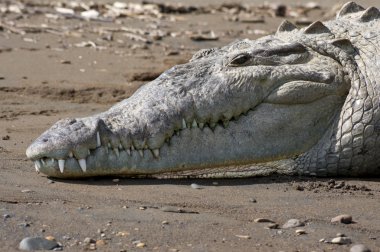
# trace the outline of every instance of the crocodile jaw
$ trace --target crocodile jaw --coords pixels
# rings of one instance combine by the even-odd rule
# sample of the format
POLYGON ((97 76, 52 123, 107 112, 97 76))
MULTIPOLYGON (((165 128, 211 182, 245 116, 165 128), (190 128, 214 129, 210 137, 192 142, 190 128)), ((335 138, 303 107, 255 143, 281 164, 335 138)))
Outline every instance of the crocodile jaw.
MULTIPOLYGON (((52 177, 77 178, 90 176, 155 174, 251 163, 260 163, 290 158, 305 152, 319 140, 328 128, 344 100, 344 79, 337 63, 328 57, 314 57, 305 49, 296 44, 292 45, 275 40, 276 47, 273 53, 291 50, 293 54, 282 59, 275 58, 274 66, 252 66, 237 68, 226 66, 225 62, 226 57, 216 56, 177 66, 167 71, 157 79, 141 88, 131 97, 121 102, 102 114, 80 119, 68 119, 60 121, 40 136, 27 150, 26 155, 34 161, 37 170, 52 177), (309 92, 304 88, 314 88, 315 92, 309 92), (285 61, 284 65, 277 65, 279 61, 285 61), (292 97, 298 97, 296 103, 292 97)), ((267 58, 265 64, 274 58, 267 58)))

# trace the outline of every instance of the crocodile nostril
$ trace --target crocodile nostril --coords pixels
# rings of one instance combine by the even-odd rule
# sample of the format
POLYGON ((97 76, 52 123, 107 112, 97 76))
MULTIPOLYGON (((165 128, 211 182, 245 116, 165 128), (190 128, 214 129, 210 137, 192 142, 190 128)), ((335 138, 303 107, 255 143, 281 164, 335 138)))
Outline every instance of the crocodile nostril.
POLYGON ((48 140, 49 139, 45 138, 41 140, 44 142, 48 142, 48 140))

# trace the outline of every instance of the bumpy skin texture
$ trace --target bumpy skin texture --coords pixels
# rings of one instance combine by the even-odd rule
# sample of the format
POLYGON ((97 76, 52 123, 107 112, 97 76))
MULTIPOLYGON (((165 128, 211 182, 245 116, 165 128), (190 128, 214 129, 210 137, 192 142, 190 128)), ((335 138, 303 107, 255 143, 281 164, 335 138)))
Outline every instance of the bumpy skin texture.
POLYGON ((53 177, 76 178, 91 176, 116 175, 136 176, 141 175, 212 177, 235 177, 259 175, 267 175, 272 173, 301 174, 315 176, 372 176, 380 174, 380 113, 379 109, 380 75, 380 11, 373 7, 366 9, 352 2, 343 6, 336 19, 325 23, 316 22, 301 30, 285 20, 275 34, 254 41, 246 40, 238 41, 221 48, 202 50, 194 55, 189 63, 173 67, 155 80, 143 86, 131 97, 117 104, 104 113, 85 118, 60 120, 37 139, 27 150, 27 156, 34 161, 38 171, 53 177))

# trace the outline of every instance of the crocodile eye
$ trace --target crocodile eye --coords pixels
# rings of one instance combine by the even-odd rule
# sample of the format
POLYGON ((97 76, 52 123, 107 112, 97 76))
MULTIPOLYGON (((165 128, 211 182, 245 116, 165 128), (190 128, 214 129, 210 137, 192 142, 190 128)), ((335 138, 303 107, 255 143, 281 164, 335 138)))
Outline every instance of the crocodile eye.
POLYGON ((241 66, 248 62, 250 60, 250 56, 247 54, 240 54, 233 58, 229 64, 229 66, 238 67, 236 66, 241 66))

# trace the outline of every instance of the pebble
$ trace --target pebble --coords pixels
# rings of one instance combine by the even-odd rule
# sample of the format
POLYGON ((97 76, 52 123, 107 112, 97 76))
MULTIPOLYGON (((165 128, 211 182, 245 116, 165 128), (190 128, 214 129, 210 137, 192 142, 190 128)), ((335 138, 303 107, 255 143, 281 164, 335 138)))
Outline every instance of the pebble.
POLYGON ((362 244, 355 244, 357 245, 353 245, 350 249, 350 252, 371 252, 371 250, 364 245, 362 244))
POLYGON ((257 200, 255 198, 251 198, 250 200, 249 198, 249 202, 253 203, 257 203, 257 200))
POLYGON ((244 239, 251 239, 251 237, 247 235, 235 235, 236 237, 244 239))
POLYGON ((40 237, 28 237, 26 238, 25 238, 20 242, 19 247, 20 250, 52 250, 56 248, 59 248, 60 246, 56 241, 48 240, 44 238, 40 237))
POLYGON ((8 214, 4 214, 3 217, 5 219, 11 218, 12 217, 8 214))
POLYGON ((51 241, 55 241, 55 237, 51 236, 47 236, 44 238, 51 241))
POLYGON ((279 227, 279 225, 275 223, 272 223, 266 226, 268 227, 265 228, 270 229, 278 229, 279 227))
POLYGON ((193 183, 192 185, 191 183, 191 188, 196 189, 203 189, 203 187, 195 183, 193 183))
POLYGON ((146 247, 145 243, 141 242, 137 243, 136 246, 137 248, 141 248, 146 247))
POLYGON ((23 223, 19 223, 18 226, 25 227, 23 228, 30 227, 30 224, 25 222, 23 223))
POLYGON ((99 17, 100 13, 97 11, 92 9, 90 10, 84 11, 80 13, 81 16, 87 19, 94 19, 99 17))
POLYGON ((96 242, 96 246, 102 246, 106 245, 106 244, 105 240, 97 240, 96 242))
POLYGON ((93 239, 88 237, 86 237, 83 242, 84 244, 88 244, 95 243, 97 242, 93 239))
POLYGON ((253 220, 255 221, 253 222, 260 223, 269 223, 267 222, 272 223, 273 223, 275 222, 269 219, 263 218, 257 218, 253 220))
POLYGON ((303 222, 297 219, 291 219, 289 220, 281 227, 285 229, 289 228, 293 228, 302 226, 306 225, 303 222))
POLYGON ((348 224, 352 223, 352 217, 351 215, 343 214, 341 215, 339 215, 331 219, 331 222, 334 223, 338 222, 341 223, 348 224))
POLYGON ((26 189, 21 191, 23 193, 29 193, 33 192, 33 191, 29 189, 26 189))
POLYGON ((298 235, 308 234, 307 233, 307 232, 303 229, 298 229, 294 232, 298 235))
POLYGON ((170 224, 169 223, 168 221, 164 220, 164 222, 163 220, 161 224, 166 225, 170 224))
POLYGON ((346 244, 350 244, 351 243, 351 239, 347 237, 335 237, 337 238, 333 238, 331 241, 331 243, 336 244, 342 245, 346 244))
POLYGON ((127 231, 120 231, 116 233, 116 236, 128 236, 130 233, 127 231))

